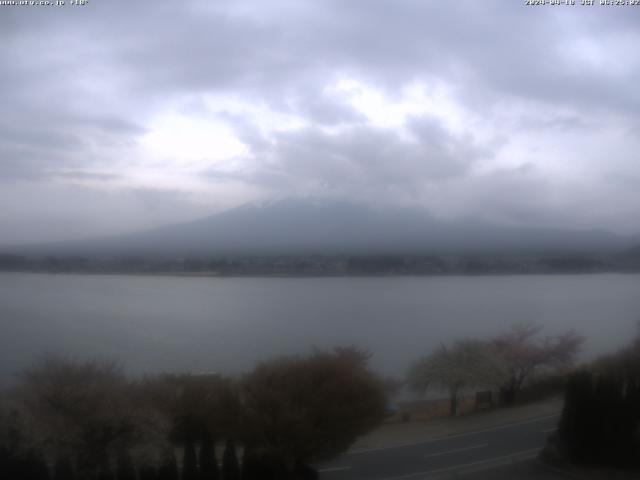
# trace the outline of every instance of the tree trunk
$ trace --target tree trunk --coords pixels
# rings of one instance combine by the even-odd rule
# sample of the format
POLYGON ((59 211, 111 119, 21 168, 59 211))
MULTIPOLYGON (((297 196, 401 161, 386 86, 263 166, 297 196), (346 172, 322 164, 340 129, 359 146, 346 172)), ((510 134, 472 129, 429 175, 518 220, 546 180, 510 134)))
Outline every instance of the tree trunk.
POLYGON ((516 396, 522 384, 523 379, 520 374, 513 373, 510 378, 509 381, 500 387, 500 400, 502 404, 509 406, 515 403, 516 396))
POLYGON ((450 390, 450 416, 455 416, 457 415, 458 403, 457 392, 458 394, 457 388, 450 390))

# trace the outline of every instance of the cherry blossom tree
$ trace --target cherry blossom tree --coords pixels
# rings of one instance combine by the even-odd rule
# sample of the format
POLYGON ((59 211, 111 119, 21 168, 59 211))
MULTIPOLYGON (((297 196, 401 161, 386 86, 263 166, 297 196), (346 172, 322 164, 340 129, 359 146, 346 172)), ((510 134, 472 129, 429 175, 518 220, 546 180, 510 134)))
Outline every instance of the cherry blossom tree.
POLYGON ((507 374, 506 380, 500 387, 502 399, 507 403, 513 403, 525 383, 534 372, 570 366, 574 361, 579 352, 584 339, 571 330, 556 336, 540 337, 542 326, 529 323, 517 323, 508 332, 498 335, 489 342, 496 357, 500 359, 507 374))
POLYGON ((414 363, 410 369, 408 376, 408 383, 413 390, 423 394, 430 385, 447 389, 450 400, 450 415, 456 416, 458 406, 458 396, 463 389, 472 387, 496 385, 504 378, 505 372, 486 342, 474 339, 457 340, 450 345, 441 345, 438 349, 414 363))

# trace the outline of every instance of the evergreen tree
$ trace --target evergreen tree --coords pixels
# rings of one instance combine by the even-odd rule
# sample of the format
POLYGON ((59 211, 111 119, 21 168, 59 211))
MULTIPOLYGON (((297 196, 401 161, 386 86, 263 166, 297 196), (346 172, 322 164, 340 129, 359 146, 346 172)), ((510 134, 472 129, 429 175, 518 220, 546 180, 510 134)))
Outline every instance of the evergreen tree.
POLYGON ((198 469, 196 451, 192 441, 188 441, 185 446, 183 461, 182 476, 182 480, 198 480, 198 469))
POLYGON ((220 476, 217 460, 215 452, 215 447, 209 436, 207 434, 202 442, 199 453, 199 476, 200 480, 219 480, 220 476))
POLYGON ((623 388, 620 380, 612 375, 605 374, 599 377, 596 383, 593 401, 593 411, 592 430, 590 434, 591 441, 590 456, 590 463, 609 465, 618 465, 622 462, 623 446, 622 432, 625 419, 621 415, 623 411, 623 388))
POLYGON ((637 380, 633 378, 625 378, 615 373, 601 373, 596 376, 588 372, 578 372, 569 378, 565 399, 565 404, 559 428, 559 439, 566 448, 571 461, 575 463, 627 467, 639 463, 640 445, 640 438, 637 433, 640 428, 640 389, 637 380))
POLYGON ((632 439, 628 442, 630 446, 627 454, 631 460, 631 464, 635 466, 640 466, 640 375, 639 377, 631 378, 627 387, 626 398, 625 397, 627 407, 628 417, 632 419, 628 425, 628 436, 632 439))
POLYGON ((11 478, 11 475, 9 475, 10 461, 10 457, 8 449, 1 445, 0 446, 0 476, 8 478, 11 478))
POLYGON ((226 443, 225 448, 223 455, 222 476, 224 480, 240 480, 240 470, 236 451, 235 446, 233 440, 229 439, 226 443))
POLYGON ((5 450, 4 459, 0 476, 3 478, 14 479, 20 478, 23 474, 23 462, 14 453, 7 449, 5 450))
POLYGON ((179 480, 178 468, 174 452, 170 451, 166 453, 164 458, 158 470, 158 480, 179 480))
POLYGON ((319 475, 318 471, 314 468, 308 465, 301 465, 296 469, 297 477, 301 480, 319 480, 319 475))
POLYGON ((33 450, 30 450, 22 461, 23 467, 22 469, 23 473, 21 480, 50 480, 50 473, 45 461, 41 454, 33 450))
POLYGON ((116 480, 137 480, 136 471, 131 456, 128 451, 124 450, 119 453, 117 458, 116 475, 116 480))
POLYGON ((268 478, 262 470, 259 460, 255 454, 254 450, 249 447, 245 447, 243 456, 242 469, 242 474, 241 476, 242 480, 262 480, 268 478))
POLYGON ((157 476, 158 474, 155 467, 154 467, 150 465, 142 465, 139 470, 139 480, 157 480, 157 476))
POLYGON ((592 373, 585 371, 572 374, 568 380, 563 411, 559 427, 559 436, 562 442, 567 445, 569 458, 572 462, 580 463, 587 459, 590 448, 590 437, 592 430, 590 423, 592 419, 592 373))
POLYGON ((98 471, 98 480, 115 480, 111 464, 108 457, 105 457, 100 463, 98 471))
POLYGON ((54 480, 75 480, 75 475, 72 463, 68 456, 61 455, 56 458, 54 469, 54 474, 53 476, 54 480))

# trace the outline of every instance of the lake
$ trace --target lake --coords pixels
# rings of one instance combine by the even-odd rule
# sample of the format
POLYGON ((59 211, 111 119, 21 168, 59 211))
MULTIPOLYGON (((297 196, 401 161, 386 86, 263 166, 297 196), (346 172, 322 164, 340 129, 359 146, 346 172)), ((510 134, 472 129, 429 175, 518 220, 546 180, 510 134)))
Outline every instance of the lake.
POLYGON ((456 337, 493 335, 514 323, 530 321, 543 324, 548 335, 572 328, 587 338, 583 355, 586 359, 626 344, 635 333, 640 313, 640 274, 407 277, 259 278, 220 278, 0 273, 0 382, 6 383, 13 373, 30 364, 41 352, 57 352, 80 358, 93 357, 118 359, 130 372, 181 371, 240 373, 261 360, 277 354, 305 352, 312 348, 354 343, 373 352, 372 366, 383 374, 403 375, 411 360, 456 337))

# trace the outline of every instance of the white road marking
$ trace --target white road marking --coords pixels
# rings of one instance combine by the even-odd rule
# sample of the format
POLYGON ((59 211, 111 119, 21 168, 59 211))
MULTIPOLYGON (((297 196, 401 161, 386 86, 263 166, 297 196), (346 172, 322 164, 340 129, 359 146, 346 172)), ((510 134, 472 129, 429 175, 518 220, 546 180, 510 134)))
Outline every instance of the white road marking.
POLYGON ((326 468, 318 470, 318 472, 323 473, 328 473, 332 472, 345 471, 351 469, 351 466, 343 466, 341 467, 336 467, 326 468))
POLYGON ((425 455, 425 458, 435 457, 438 456, 455 453, 474 449, 483 448, 488 446, 488 443, 483 443, 485 444, 482 444, 466 447, 444 451, 436 453, 430 454, 425 455))
POLYGON ((361 449, 348 452, 344 454, 344 456, 361 454, 380 451, 400 448, 414 446, 429 443, 434 441, 438 439, 426 439, 417 442, 413 442, 393 445, 388 447, 380 447, 365 449, 361 449))
POLYGON ((447 439, 457 438, 465 436, 499 430, 527 424, 535 423, 546 420, 552 418, 560 416, 560 413, 554 414, 527 420, 505 424, 499 426, 487 428, 459 434, 455 434, 441 437, 431 440, 432 441, 437 441, 447 439))
POLYGON ((387 447, 381 447, 351 451, 344 454, 344 456, 361 454, 373 452, 426 444, 448 439, 457 438, 482 433, 504 429, 526 424, 535 423, 560 416, 560 412, 553 414, 517 422, 508 423, 493 427, 457 434, 453 434, 435 438, 427 439, 415 442, 394 445, 387 447))
POLYGON ((520 457, 524 460, 530 456, 533 457, 541 448, 535 448, 516 452, 511 454, 463 464, 442 468, 420 472, 391 477, 386 477, 378 480, 403 480, 412 478, 423 477, 429 475, 439 474, 466 469, 477 466, 508 461, 520 457))

